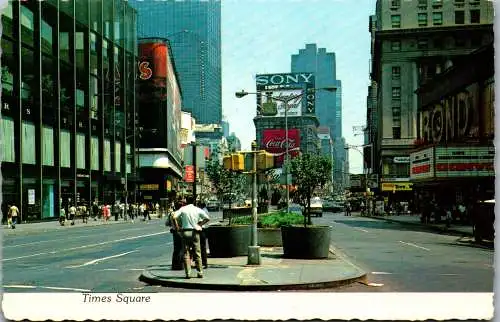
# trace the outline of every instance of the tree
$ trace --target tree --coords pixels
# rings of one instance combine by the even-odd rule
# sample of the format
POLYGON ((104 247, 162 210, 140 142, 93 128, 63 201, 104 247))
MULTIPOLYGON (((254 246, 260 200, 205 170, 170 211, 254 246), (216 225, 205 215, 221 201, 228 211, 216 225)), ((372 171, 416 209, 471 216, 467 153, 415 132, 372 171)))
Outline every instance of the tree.
POLYGON ((219 200, 223 203, 223 196, 229 193, 233 193, 237 195, 242 194, 244 190, 247 183, 247 179, 246 175, 232 171, 224 169, 223 165, 219 162, 219 158, 215 157, 206 163, 206 174, 211 181, 212 185, 215 190, 219 200))
POLYGON ((327 174, 331 172, 332 166, 330 158, 320 155, 306 153, 291 160, 290 167, 290 172, 292 175, 297 189, 293 194, 293 200, 304 208, 304 226, 311 225, 310 204, 311 198, 314 192, 317 187, 323 187, 330 179, 327 174))

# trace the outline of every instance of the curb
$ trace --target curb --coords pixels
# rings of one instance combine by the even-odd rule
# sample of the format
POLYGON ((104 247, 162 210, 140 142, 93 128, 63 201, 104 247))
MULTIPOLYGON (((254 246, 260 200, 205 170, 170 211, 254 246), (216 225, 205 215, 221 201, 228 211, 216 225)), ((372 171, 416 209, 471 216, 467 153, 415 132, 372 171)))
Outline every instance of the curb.
MULTIPOLYGON (((150 285, 158 285, 166 287, 181 288, 187 289, 210 290, 233 291, 269 291, 292 290, 305 290, 331 288, 335 288, 347 285, 366 280, 367 273, 363 271, 359 271, 359 275, 339 280, 307 283, 281 284, 253 285, 225 284, 211 284, 164 280, 153 277, 147 270, 144 270, 139 277, 138 280, 146 283, 150 285)), ((332 249, 328 250, 333 253, 332 249)))
POLYGON ((473 236, 472 232, 464 232, 453 229, 454 228, 448 229, 444 228, 433 225, 427 225, 417 222, 409 222, 396 220, 387 218, 374 216, 371 216, 367 218, 370 218, 380 220, 384 220, 389 222, 393 222, 406 225, 419 226, 419 227, 426 228, 430 230, 438 231, 442 233, 450 233, 457 234, 463 236, 473 236))

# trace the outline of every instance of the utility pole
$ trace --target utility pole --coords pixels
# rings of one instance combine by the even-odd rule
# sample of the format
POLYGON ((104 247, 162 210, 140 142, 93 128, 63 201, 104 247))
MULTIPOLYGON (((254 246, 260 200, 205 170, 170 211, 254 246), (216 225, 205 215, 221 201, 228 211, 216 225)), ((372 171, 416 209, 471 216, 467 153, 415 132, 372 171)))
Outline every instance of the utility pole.
POLYGON ((252 224, 251 231, 252 229, 251 238, 251 244, 248 248, 248 265, 261 265, 260 254, 260 248, 257 244, 257 188, 257 145, 254 140, 251 145, 252 149, 252 164, 253 162, 252 171, 252 224))

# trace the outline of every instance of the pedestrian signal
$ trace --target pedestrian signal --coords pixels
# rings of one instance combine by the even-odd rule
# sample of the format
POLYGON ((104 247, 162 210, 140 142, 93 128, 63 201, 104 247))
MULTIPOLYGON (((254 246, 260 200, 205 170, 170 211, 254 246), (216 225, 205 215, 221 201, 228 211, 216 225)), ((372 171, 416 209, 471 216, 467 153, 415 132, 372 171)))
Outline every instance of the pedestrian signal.
POLYGON ((244 169, 244 155, 241 153, 235 153, 231 154, 231 169, 234 171, 243 171, 244 169))

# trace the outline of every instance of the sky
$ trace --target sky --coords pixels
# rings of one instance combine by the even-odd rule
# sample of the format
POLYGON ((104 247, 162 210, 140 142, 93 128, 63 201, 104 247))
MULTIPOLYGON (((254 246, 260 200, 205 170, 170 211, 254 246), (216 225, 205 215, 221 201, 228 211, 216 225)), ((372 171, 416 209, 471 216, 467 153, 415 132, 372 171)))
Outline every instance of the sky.
MULTIPOLYGON (((290 72, 291 54, 296 54, 309 43, 316 43, 319 48, 326 48, 327 52, 336 52, 337 79, 342 80, 343 135, 349 145, 363 145, 363 136, 357 131, 353 131, 353 126, 364 126, 366 122, 366 97, 369 83, 370 35, 368 28, 370 15, 374 14, 376 0, 222 0, 222 96, 223 114, 230 123, 230 132, 234 132, 241 141, 243 151, 250 149, 250 142, 255 139, 255 127, 252 121, 256 114, 256 95, 249 95, 242 98, 235 98, 235 92, 242 90, 255 93, 255 74, 290 72)), ((349 153, 350 173, 362 173, 363 165, 361 152, 350 148, 349 153)))

